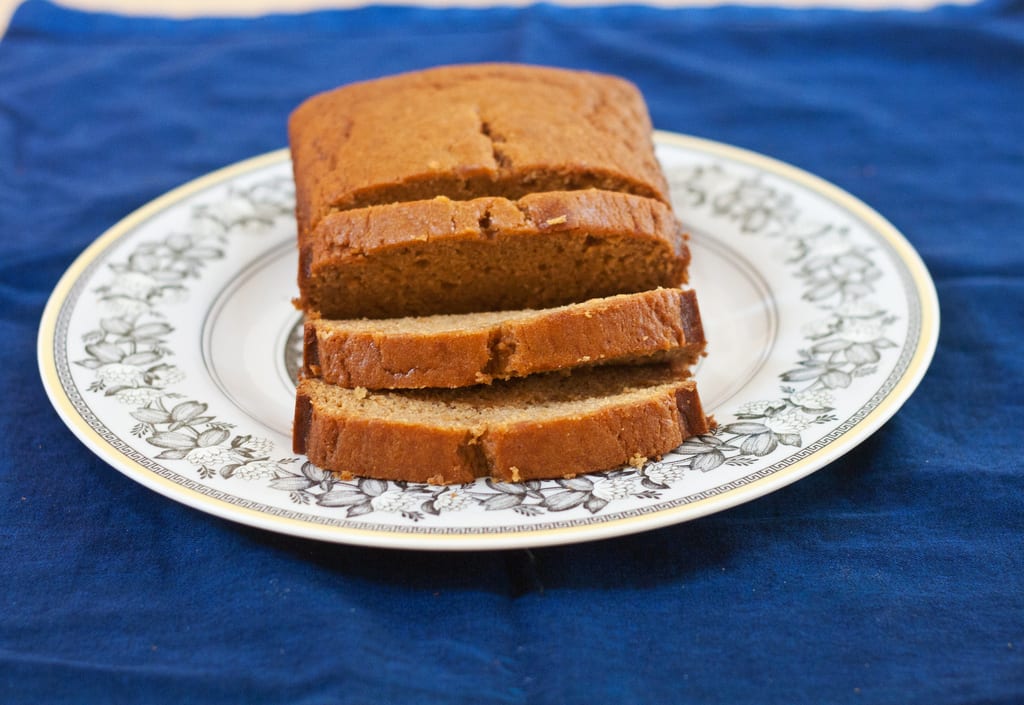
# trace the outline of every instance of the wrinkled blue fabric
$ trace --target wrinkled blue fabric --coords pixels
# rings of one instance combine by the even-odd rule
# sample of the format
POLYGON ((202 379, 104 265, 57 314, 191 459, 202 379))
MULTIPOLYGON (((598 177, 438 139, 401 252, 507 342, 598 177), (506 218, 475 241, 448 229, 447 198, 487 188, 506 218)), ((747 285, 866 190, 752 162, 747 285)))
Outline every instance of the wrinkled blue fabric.
POLYGON ((384 7, 254 19, 175 21, 83 14, 32 1, 18 10, 0 50, 0 703, 846 703, 998 704, 1024 703, 1024 405, 1024 4, 1016 0, 914 13, 723 8, 663 10, 636 7, 437 10, 384 7), (36 372, 35 335, 46 297, 78 253, 125 214, 181 183, 229 163, 286 145, 285 117, 306 95, 343 83, 437 63, 511 59, 624 74, 643 89, 657 127, 737 144, 796 164, 849 190, 888 217, 918 249, 935 278, 942 307, 942 332, 934 364, 915 395, 877 434, 838 462, 770 496, 697 521, 614 540, 528 551, 456 554, 389 551, 317 543, 235 525, 162 498, 106 466, 73 437, 47 402, 36 372))

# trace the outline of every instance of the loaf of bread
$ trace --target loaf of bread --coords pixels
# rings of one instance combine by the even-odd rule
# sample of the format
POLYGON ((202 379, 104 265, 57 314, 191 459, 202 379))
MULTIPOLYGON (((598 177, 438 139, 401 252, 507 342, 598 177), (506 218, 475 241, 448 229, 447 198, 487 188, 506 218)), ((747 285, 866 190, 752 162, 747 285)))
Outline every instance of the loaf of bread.
POLYGON ((298 388, 294 425, 294 451, 305 454, 315 465, 342 474, 440 484, 461 483, 488 476, 507 482, 560 477, 609 469, 661 455, 678 446, 687 437, 710 430, 693 382, 669 366, 650 365, 630 367, 606 366, 581 369, 570 374, 552 373, 460 389, 383 391, 344 388, 315 379, 303 379, 298 388))
POLYGON ((639 293, 619 295, 556 308, 372 320, 365 319, 347 320, 308 319, 305 325, 304 374, 341 386, 374 389, 455 388, 544 372, 597 364, 671 361, 681 367, 691 367, 704 351, 705 340, 696 297, 692 290, 658 289, 639 293))
POLYGON ((295 110, 288 123, 294 167, 299 233, 308 232, 330 212, 383 204, 431 199, 441 195, 457 201, 496 195, 516 200, 527 193, 595 188, 635 194, 668 203, 668 187, 653 152, 651 122, 641 94, 630 82, 608 75, 514 64, 481 64, 442 67, 347 85, 310 98, 295 110))
POLYGON ((559 306, 593 298, 679 285, 685 281, 689 252, 670 208, 659 201, 611 191, 583 190, 529 194, 517 200, 489 197, 457 202, 444 197, 429 200, 370 207, 329 214, 300 244, 300 306, 328 318, 383 318, 559 306))
POLYGON ((345 86, 309 99, 290 116, 289 132, 296 189, 299 305, 306 314, 303 376, 296 391, 293 448, 318 466, 341 475, 448 484, 490 476, 509 483, 606 470, 667 452, 710 427, 688 369, 704 351, 704 335, 694 293, 677 288, 686 282, 690 254, 653 149, 651 119, 637 87, 608 75, 522 65, 484 64, 444 67, 345 86))

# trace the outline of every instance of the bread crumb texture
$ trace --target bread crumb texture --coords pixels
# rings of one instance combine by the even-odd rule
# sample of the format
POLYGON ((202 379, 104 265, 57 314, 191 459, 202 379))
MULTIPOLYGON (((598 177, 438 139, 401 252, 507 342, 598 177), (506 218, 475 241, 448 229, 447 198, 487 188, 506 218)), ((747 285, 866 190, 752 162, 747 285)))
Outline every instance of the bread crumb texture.
POLYGON ((385 479, 451 483, 487 476, 513 482, 609 469, 629 463, 633 458, 657 456, 679 445, 688 436, 709 431, 693 382, 667 364, 636 367, 603 367, 580 370, 569 376, 555 373, 475 387, 447 390, 372 391, 360 398, 352 391, 309 378, 300 382, 300 393, 310 399, 310 413, 303 416, 305 428, 299 428, 309 460, 326 469, 385 479))
POLYGON ((555 308, 385 319, 313 320, 306 322, 304 358, 307 364, 306 376, 319 377, 333 384, 347 387, 394 388, 459 387, 591 364, 625 363, 636 364, 670 361, 684 368, 692 365, 702 356, 705 345, 694 293, 677 289, 659 289, 639 293, 613 296, 555 308))
POLYGON ((553 307, 595 298, 685 284, 690 253, 671 208, 656 200, 612 191, 583 190, 534 193, 515 199, 488 197, 462 201, 432 199, 367 207, 328 215, 312 232, 300 233, 299 282, 301 307, 325 318, 385 318, 553 307), (561 225, 547 226, 552 214, 573 214, 561 225))

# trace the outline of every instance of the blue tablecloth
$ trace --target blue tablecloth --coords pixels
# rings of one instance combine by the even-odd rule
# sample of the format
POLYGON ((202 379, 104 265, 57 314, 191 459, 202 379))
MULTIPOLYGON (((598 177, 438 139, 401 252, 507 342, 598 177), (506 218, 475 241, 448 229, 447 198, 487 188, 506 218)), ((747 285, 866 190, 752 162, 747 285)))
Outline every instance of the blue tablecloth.
POLYGON ((355 703, 388 702, 546 703, 1024 703, 1024 404, 1024 5, 1018 0, 919 13, 645 8, 443 10, 380 8, 245 20, 167 21, 75 13, 36 1, 21 7, 0 47, 0 676, 0 703, 355 703), (656 126, 744 146, 801 166, 847 189, 886 215, 915 244, 936 278, 944 325, 932 369, 905 408, 868 441, 837 463, 775 494, 718 515, 641 535, 576 546, 480 554, 410 553, 321 544, 231 524, 166 500, 107 467, 76 440, 49 406, 36 373, 34 337, 46 296, 78 253, 120 217, 176 185, 228 163, 285 145, 285 116, 306 95, 346 82, 439 63, 514 59, 624 74, 645 91, 656 126))

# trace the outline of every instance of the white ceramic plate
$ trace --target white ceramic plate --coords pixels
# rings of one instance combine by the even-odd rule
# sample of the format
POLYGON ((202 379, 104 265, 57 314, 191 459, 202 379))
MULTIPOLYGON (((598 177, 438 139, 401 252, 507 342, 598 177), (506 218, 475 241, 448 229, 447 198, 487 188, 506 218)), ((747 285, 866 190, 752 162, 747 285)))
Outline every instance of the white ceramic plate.
POLYGON ((43 315, 38 344, 41 374, 52 403, 73 432, 97 455, 145 486, 204 512, 273 531, 330 541, 411 549, 497 549, 584 541, 646 530, 713 513, 771 492, 828 464, 874 433, 908 398, 926 370, 936 345, 939 317, 934 285, 915 251, 886 220, 847 193, 791 166, 731 146, 660 132, 655 139, 678 212, 692 236, 691 282, 701 301, 710 354, 696 372, 702 397, 721 425, 715 435, 692 439, 656 463, 573 479, 504 485, 482 480, 466 486, 445 487, 366 480, 341 481, 293 455, 289 446, 295 372, 300 354, 299 314, 289 304, 295 292, 293 196, 288 155, 284 150, 242 162, 180 187, 127 217, 89 247, 60 280, 43 315))

